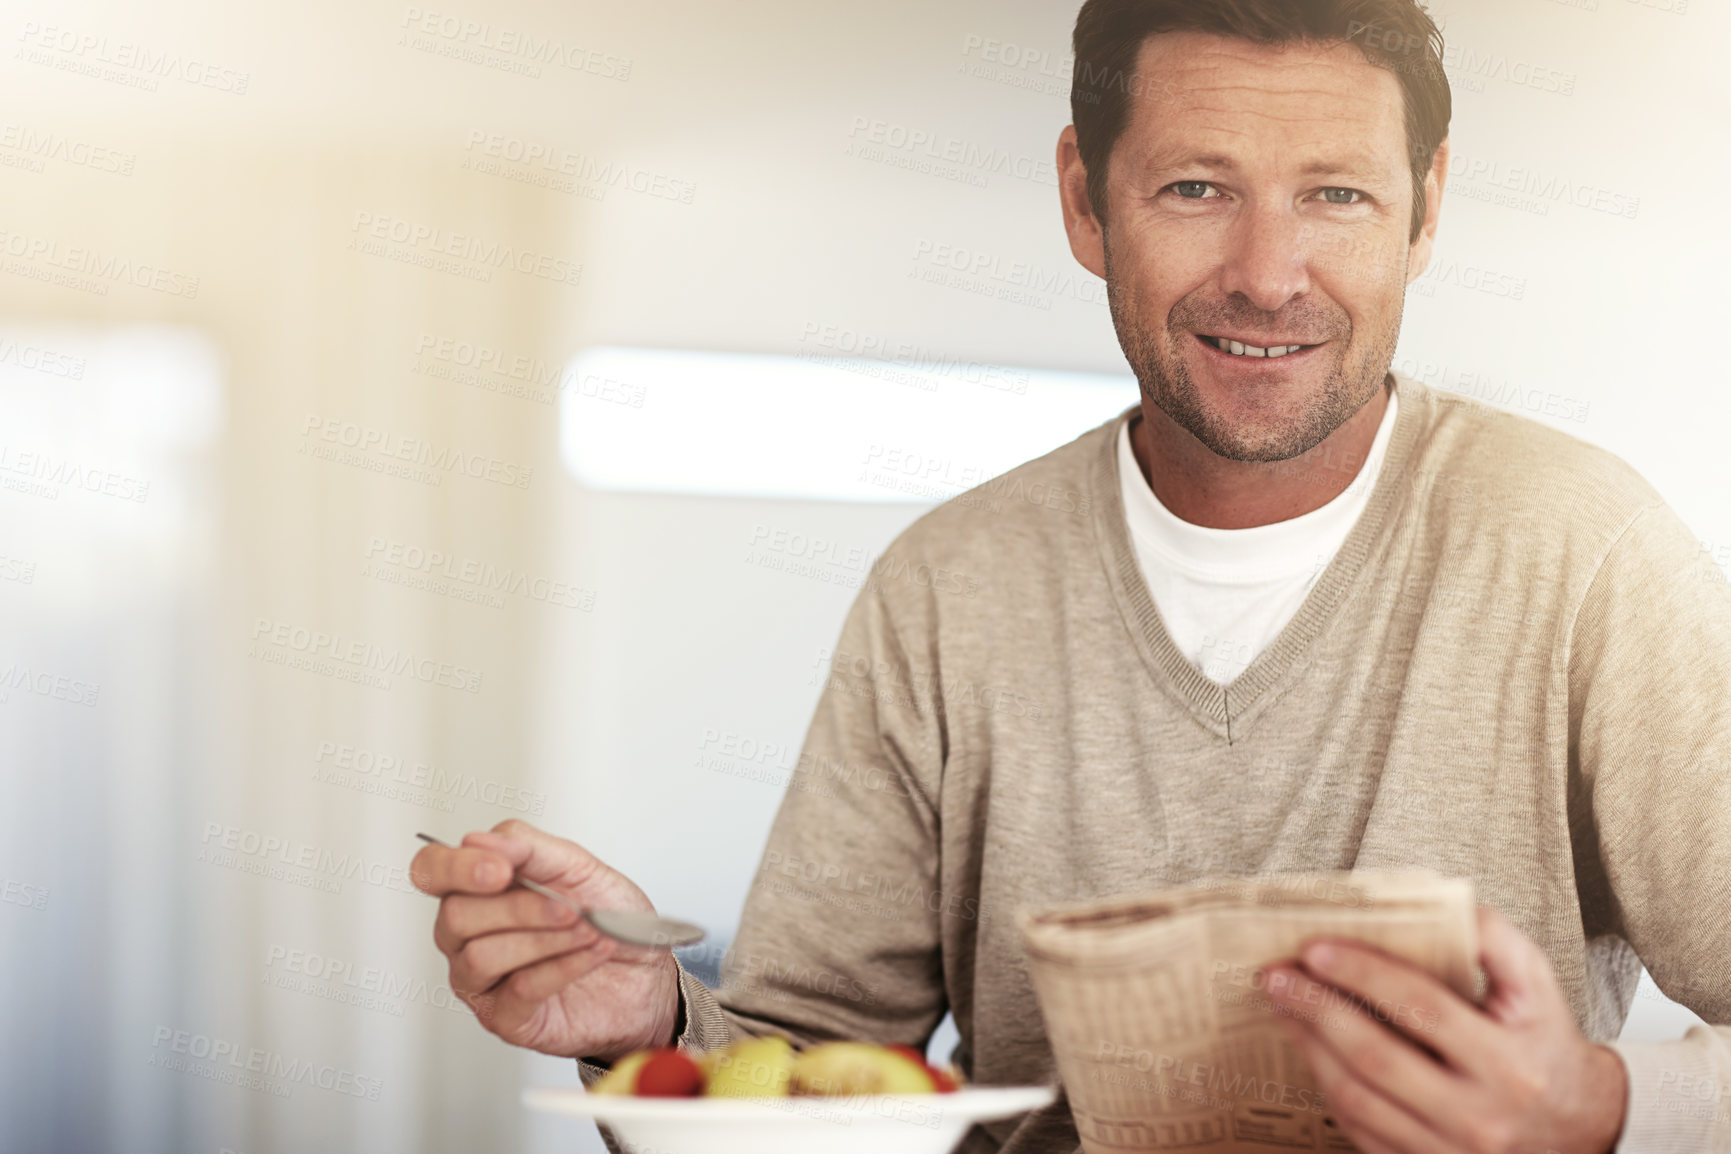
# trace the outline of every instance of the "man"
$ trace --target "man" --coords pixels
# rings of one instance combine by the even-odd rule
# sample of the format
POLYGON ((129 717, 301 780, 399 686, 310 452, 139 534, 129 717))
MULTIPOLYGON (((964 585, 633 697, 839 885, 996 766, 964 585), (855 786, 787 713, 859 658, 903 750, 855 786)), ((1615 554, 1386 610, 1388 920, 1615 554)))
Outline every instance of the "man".
MULTIPOLYGON (((1408 965, 1338 942, 1270 972, 1275 1000, 1303 1006, 1313 981, 1418 1008, 1406 1021, 1353 1013, 1289 1025, 1342 1130, 1365 1152, 1731 1150, 1731 1030, 1697 1028, 1673 1043, 1615 1046, 1643 960, 1662 988, 1713 1022, 1731 1022, 1731 594, 1702 575, 1693 538, 1654 492, 1617 459, 1542 427, 1389 375, 1406 289, 1430 260, 1447 166, 1448 95, 1435 26, 1410 0, 1087 0, 1077 18, 1074 119, 1057 146, 1063 211, 1073 254, 1107 282, 1114 326, 1144 392, 1140 407, 916 521, 886 555, 977 575, 974 598, 898 581, 868 586, 848 614, 794 784, 779 813, 718 995, 663 956, 627 952, 508 880, 514 866, 596 907, 651 908, 641 890, 572 844, 515 822, 416 858, 417 884, 443 898, 434 938, 487 1028, 513 1043, 598 1063, 653 1043, 708 1048, 747 1033, 924 1044, 947 1009, 956 1015, 961 1067, 981 1084, 1048 1082, 1056 1074, 1010 915, 1017 906, 1125 893, 1208 878, 1330 869, 1425 867, 1475 882, 1488 994, 1473 1006, 1408 965)), ((1074 1151, 1079 1138, 1063 1099, 1047 1111, 974 1130, 965 1150, 1074 1151)))

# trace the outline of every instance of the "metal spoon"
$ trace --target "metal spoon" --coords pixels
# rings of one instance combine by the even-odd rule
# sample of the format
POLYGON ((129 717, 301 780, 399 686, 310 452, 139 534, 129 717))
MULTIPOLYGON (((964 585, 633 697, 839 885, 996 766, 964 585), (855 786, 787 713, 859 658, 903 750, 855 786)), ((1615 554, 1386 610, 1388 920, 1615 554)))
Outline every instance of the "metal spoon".
MULTIPOLYGON (((568 897, 542 884, 524 876, 519 872, 514 873, 514 883, 573 909, 602 934, 629 944, 653 948, 669 948, 692 944, 705 938, 705 931, 691 923, 665 918, 646 912, 587 909, 568 897)), ((417 837, 430 844, 455 848, 437 838, 425 833, 416 833, 417 837)))

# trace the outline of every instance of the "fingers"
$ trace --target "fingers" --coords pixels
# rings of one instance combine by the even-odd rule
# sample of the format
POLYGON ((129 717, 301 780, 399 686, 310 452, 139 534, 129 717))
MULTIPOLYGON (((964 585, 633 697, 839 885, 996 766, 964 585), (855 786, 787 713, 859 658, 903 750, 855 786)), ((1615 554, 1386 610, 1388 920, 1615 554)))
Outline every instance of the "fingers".
MULTIPOLYGON (((563 929, 520 931, 490 934, 473 939, 450 956, 450 983, 453 991, 466 994, 490 993, 502 980, 525 967, 574 951, 590 949, 607 940, 585 922, 563 929)), ((603 951, 611 955, 611 947, 603 951)))
POLYGON ((1441 1055, 1452 1066, 1477 1073, 1484 1071, 1498 1045, 1496 1028, 1481 1012, 1440 981, 1410 963, 1373 948, 1349 942, 1323 940, 1309 943, 1300 954, 1307 974, 1362 999, 1371 1017, 1441 1055))
POLYGON ((525 876, 537 881, 563 887, 581 886, 603 867, 600 861, 578 844, 555 836, 517 819, 509 819, 498 824, 490 831, 468 833, 463 840, 463 846, 491 851, 504 857, 525 876))
POLYGON ((1445 1148, 1441 1138, 1406 1110, 1354 1074, 1329 1047, 1302 1024, 1284 1019, 1281 1024, 1311 1069, 1336 1123, 1364 1154, 1416 1154, 1445 1148))
POLYGON ((1553 967, 1547 955, 1517 927, 1492 907, 1479 907, 1480 963, 1486 972, 1488 983, 1485 1011, 1498 1021, 1511 1026, 1540 1020, 1546 1010, 1563 1000, 1553 967))
POLYGON ((487 895, 450 894, 443 898, 434 925, 434 940, 437 947, 447 955, 454 954, 472 939, 488 934, 514 930, 570 927, 578 921, 579 915, 571 908, 525 889, 514 888, 501 894, 487 895))
POLYGON ((523 968, 514 973, 505 984, 501 999, 507 1003, 518 1002, 527 1007, 537 1006, 613 958, 617 943, 612 939, 602 936, 592 945, 523 968))
POLYGON ((1270 966, 1266 985, 1272 1002, 1302 1022, 1300 1027, 1306 1036, 1327 1046, 1338 1064, 1368 1086, 1421 1117, 1431 1117, 1458 1098, 1460 1078, 1419 1049, 1410 1041, 1373 1018, 1362 1006, 1336 992, 1325 1001, 1328 990, 1291 966, 1270 966))
POLYGON ((546 1014, 549 1001, 568 985, 582 979, 611 959, 609 939, 601 938, 592 946, 548 959, 522 970, 503 981, 494 991, 466 999, 475 1011, 478 1019, 485 1028, 510 1041, 525 1025, 546 1014))
POLYGON ((509 819, 489 830, 466 833, 458 847, 427 845, 416 854, 411 864, 411 880, 421 891, 437 896, 453 893, 496 893, 510 885, 515 870, 534 880, 567 888, 580 886, 606 867, 578 844, 549 834, 521 820, 509 819))
POLYGON ((410 874, 413 884, 423 892, 436 896, 454 893, 497 893, 512 884, 512 865, 498 853, 490 849, 426 845, 412 858, 410 874))

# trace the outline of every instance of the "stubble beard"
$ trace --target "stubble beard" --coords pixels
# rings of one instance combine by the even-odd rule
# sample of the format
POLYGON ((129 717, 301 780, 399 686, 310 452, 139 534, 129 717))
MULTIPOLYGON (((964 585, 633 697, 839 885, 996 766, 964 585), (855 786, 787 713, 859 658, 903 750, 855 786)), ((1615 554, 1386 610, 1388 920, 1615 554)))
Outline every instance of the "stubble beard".
POLYGON ((1401 292, 1385 330, 1368 334, 1363 353, 1350 365, 1346 359, 1354 332, 1350 318, 1338 304, 1316 297, 1299 297, 1275 317, 1242 301, 1238 305, 1182 298, 1174 305, 1166 320, 1166 352, 1130 293, 1114 274, 1109 238, 1103 236, 1109 310, 1121 347, 1140 385, 1142 395, 1214 453, 1226 459, 1245 462, 1278 462, 1296 458, 1317 446, 1366 405, 1384 383, 1396 347, 1405 297, 1401 292), (1187 360, 1178 350, 1198 331, 1281 327, 1331 341, 1334 363, 1321 391, 1304 400, 1295 413, 1272 412, 1254 427, 1247 427, 1208 407, 1191 374, 1187 360))

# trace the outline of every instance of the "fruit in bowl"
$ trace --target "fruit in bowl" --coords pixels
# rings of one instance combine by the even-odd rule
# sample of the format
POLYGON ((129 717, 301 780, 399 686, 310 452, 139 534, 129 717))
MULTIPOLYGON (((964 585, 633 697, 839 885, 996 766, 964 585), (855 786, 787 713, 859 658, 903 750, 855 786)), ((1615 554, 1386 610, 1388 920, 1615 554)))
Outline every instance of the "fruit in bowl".
POLYGON ((620 1059, 587 1090, 570 1086, 527 1089, 523 1101, 532 1108, 596 1122, 608 1129, 623 1149, 643 1154, 950 1154, 973 1125, 1046 1107, 1056 1099, 1055 1086, 968 1086, 956 1072, 932 1069, 912 1047, 829 1041, 798 1051, 784 1038, 766 1035, 695 1055, 669 1048, 639 1051, 620 1059))
POLYGON ((952 1093, 961 1085, 959 1073, 934 1068, 912 1047, 858 1042, 825 1042, 797 1052, 786 1039, 773 1035, 739 1041, 693 1057, 673 1047, 638 1051, 621 1059, 589 1089, 592 1094, 617 1096, 737 1098, 859 1096, 864 1095, 952 1093))
POLYGON ((706 1078, 693 1096, 736 1097, 785 1096, 789 1094, 795 1053, 787 1040, 777 1035, 743 1040, 722 1049, 705 1052, 697 1061, 706 1078))
POLYGON ((816 1095, 947 1093, 957 1089, 958 1080, 955 1074, 929 1066, 922 1055, 910 1047, 853 1042, 832 1042, 815 1045, 799 1055, 793 1066, 794 1093, 816 1095))

